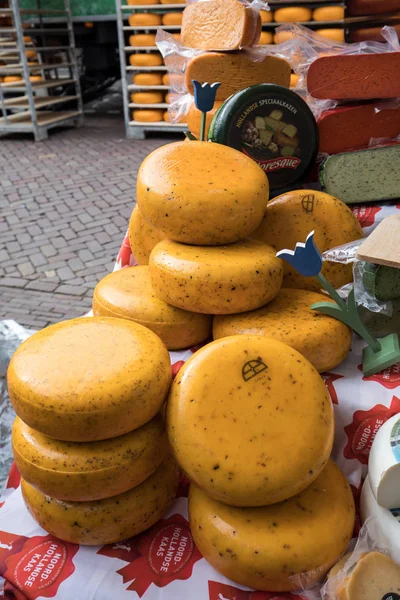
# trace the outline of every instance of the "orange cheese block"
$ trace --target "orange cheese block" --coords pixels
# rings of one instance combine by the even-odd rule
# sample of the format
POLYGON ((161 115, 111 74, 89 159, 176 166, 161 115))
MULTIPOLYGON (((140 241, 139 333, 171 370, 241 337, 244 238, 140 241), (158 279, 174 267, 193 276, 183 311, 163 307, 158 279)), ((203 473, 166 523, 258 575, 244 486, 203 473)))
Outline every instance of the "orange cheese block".
POLYGON ((159 336, 169 350, 174 350, 188 348, 207 340, 211 335, 211 317, 207 315, 191 313, 172 306, 157 297, 153 291, 147 266, 125 268, 109 274, 98 283, 94 291, 93 302, 93 312, 95 316, 107 316, 128 319, 147 327, 159 336))
MULTIPOLYGON (((190 132, 198 139, 200 139, 200 128, 202 112, 198 110, 193 102, 190 106, 189 110, 186 116, 186 122, 190 132)), ((206 113, 205 139, 207 139, 208 131, 212 120, 216 112, 223 103, 223 101, 216 101, 212 110, 206 113)))
POLYGON ((43 493, 62 500, 79 501, 98 500, 122 493, 140 484, 158 468, 168 452, 168 443, 163 418, 158 414, 154 419, 132 432, 109 440, 83 443, 59 441, 45 436, 29 427, 17 417, 12 428, 12 444, 14 459, 19 472, 26 481, 43 493))
POLYGON ((181 25, 182 23, 182 13, 180 12, 166 12, 162 17, 162 23, 165 25, 181 25))
POLYGON ((134 34, 129 37, 129 45, 132 46, 155 46, 155 35, 153 34, 134 34))
POLYGON ((167 237, 164 233, 154 227, 144 220, 139 208, 136 204, 130 219, 128 231, 131 251, 139 265, 148 265, 150 254, 154 247, 161 241, 167 237))
POLYGON ((325 6, 314 9, 312 16, 313 20, 318 21, 333 21, 340 20, 344 19, 345 11, 343 6, 325 6))
POLYGON ((326 301, 326 296, 306 290, 282 288, 276 298, 266 306, 254 311, 235 315, 221 316, 215 316, 213 326, 213 339, 239 334, 250 335, 248 334, 263 335, 285 343, 295 349, 311 362, 319 372, 329 371, 339 365, 347 355, 351 346, 351 330, 344 324, 333 318, 310 309, 312 304, 326 301))
POLYGON ((129 60, 130 65, 135 66, 159 66, 163 64, 162 56, 158 53, 136 53, 130 55, 129 60))
POLYGON ((260 14, 261 22, 264 23, 269 23, 273 21, 273 13, 272 11, 260 10, 260 14))
POLYGON ((162 92, 153 91, 149 92, 136 92, 131 95, 131 102, 138 104, 158 104, 163 102, 164 98, 164 94, 162 92))
POLYGON ((154 417, 163 405, 171 380, 171 371, 169 354, 163 343, 152 331, 138 324, 121 319, 88 317, 74 319, 52 325, 28 338, 13 355, 8 370, 8 388, 11 401, 18 416, 31 427, 47 436, 66 441, 85 442, 102 440, 119 436, 136 429, 154 417))
MULTIPOLYGON (((328 194, 312 190, 297 190, 285 193, 275 198, 268 203, 263 221, 252 237, 261 240, 270 245, 277 251, 284 249, 294 249, 297 242, 304 242, 311 231, 315 231, 315 243, 321 253, 327 250, 354 240, 363 238, 363 231, 357 219, 349 208, 340 200, 328 194)), ((352 281, 352 265, 344 265, 324 260, 322 272, 335 289, 352 281)), ((301 276, 288 262, 284 261, 284 272, 283 287, 306 289, 318 291, 321 286, 315 278, 301 276)))
POLYGON ((310 8, 300 7, 292 7, 280 8, 275 11, 274 16, 274 20, 277 22, 303 22, 310 21, 312 16, 312 12, 310 8))
POLYGON ((327 39, 334 41, 340 42, 344 42, 345 38, 344 29, 340 28, 328 28, 324 29, 316 29, 315 32, 327 39))
POLYGON ((154 26, 161 25, 161 17, 159 14, 151 13, 135 13, 130 15, 128 19, 129 26, 147 26, 145 25, 154 26))
POLYGON ((187 47, 206 50, 223 51, 235 50, 240 48, 257 44, 261 30, 261 20, 256 11, 235 0, 210 0, 206 2, 195 2, 187 5, 183 13, 183 19, 181 35, 182 44, 187 47))
POLYGON ((288 88, 290 83, 291 66, 286 60, 272 56, 266 56, 261 62, 255 62, 244 51, 236 54, 209 52, 193 58, 189 63, 186 70, 186 87, 193 96, 193 87, 192 80, 196 80, 202 83, 213 81, 222 82, 216 93, 216 100, 225 100, 233 94, 249 86, 261 83, 273 83, 288 88))
POLYGON ((260 45, 265 45, 272 44, 273 42, 273 34, 270 32, 266 31, 262 31, 260 35, 259 42, 260 45))
POLYGON ((132 81, 135 85, 141 85, 145 86, 150 85, 163 85, 162 75, 158 73, 138 73, 133 76, 132 81))
POLYGON ((134 110, 132 115, 134 121, 141 122, 158 122, 163 120, 163 111, 159 110, 153 110, 147 109, 149 110, 134 110))

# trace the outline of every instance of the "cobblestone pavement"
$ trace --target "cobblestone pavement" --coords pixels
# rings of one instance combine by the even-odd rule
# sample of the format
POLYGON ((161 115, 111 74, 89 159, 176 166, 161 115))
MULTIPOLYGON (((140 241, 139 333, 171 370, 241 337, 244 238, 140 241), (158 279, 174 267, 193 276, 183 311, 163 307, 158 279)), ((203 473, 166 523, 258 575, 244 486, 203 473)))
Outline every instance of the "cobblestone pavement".
POLYGON ((126 141, 122 118, 87 117, 84 128, 51 132, 48 141, 35 144, 30 137, 7 138, 0 140, 0 318, 11 318, 28 327, 39 328, 60 320, 80 315, 90 309, 93 287, 112 267, 121 244, 134 203, 136 175, 139 164, 150 151, 171 140, 167 138, 150 138, 144 141, 126 141))

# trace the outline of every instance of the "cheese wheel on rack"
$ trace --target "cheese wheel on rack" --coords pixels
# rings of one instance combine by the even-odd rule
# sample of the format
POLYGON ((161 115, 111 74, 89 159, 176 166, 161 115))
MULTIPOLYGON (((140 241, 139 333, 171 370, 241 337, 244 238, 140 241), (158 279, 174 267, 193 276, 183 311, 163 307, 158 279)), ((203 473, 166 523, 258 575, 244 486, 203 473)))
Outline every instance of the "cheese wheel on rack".
POLYGON ((159 14, 144 12, 146 13, 135 13, 129 16, 128 22, 131 27, 138 26, 156 26, 161 25, 162 21, 161 22, 161 17, 159 14))
POLYGON ((171 122, 170 117, 168 110, 166 111, 165 111, 163 115, 163 119, 164 121, 169 123, 171 122))
POLYGON ((162 92, 152 91, 147 92, 135 92, 131 94, 131 102, 138 104, 156 104, 163 103, 164 99, 164 95, 162 92))
POLYGON ((163 120, 163 110, 155 110, 157 109, 152 110, 148 109, 149 110, 134 110, 132 114, 133 120, 139 122, 158 122, 163 120))
POLYGON ((130 55, 129 60, 130 65, 135 66, 159 66, 163 64, 162 56, 158 53, 136 53, 130 55))
POLYGON ((11 76, 4 76, 4 83, 7 83, 18 82, 22 81, 22 77, 20 76, 13 76, 9 75, 11 76))
POLYGON ((294 7, 280 8, 274 11, 274 20, 277 22, 303 22, 310 21, 312 16, 312 12, 309 8, 298 6, 294 7))
POLYGON ((345 10, 343 6, 323 6, 313 10, 312 17, 314 21, 330 21, 343 20, 345 15, 345 10))
POLYGON ((260 223, 263 217, 268 199, 269 189, 268 181, 262 169, 252 160, 233 148, 215 143, 192 141, 189 146, 183 142, 177 142, 161 146, 146 157, 139 168, 137 180, 137 202, 144 218, 155 227, 163 231, 170 238, 184 243, 200 245, 220 245, 233 242, 250 234, 260 223), (190 199, 182 202, 185 197, 190 199))
POLYGON ((36 82, 40 82, 44 80, 43 79, 42 76, 38 75, 31 75, 29 78, 29 79, 32 83, 36 82))
POLYGON ((326 29, 316 29, 315 32, 327 39, 338 42, 344 42, 345 40, 344 29, 340 28, 328 28, 326 29))
POLYGON ((241 509, 225 505, 210 498, 200 489, 192 484, 189 495, 189 521, 194 541, 200 552, 216 570, 233 581, 248 587, 273 592, 294 591, 309 588, 320 581, 331 566, 340 558, 352 536, 355 516, 354 502, 349 484, 340 469, 331 460, 313 484, 291 499, 271 506, 241 509))
POLYGON ((182 12, 166 12, 162 17, 162 23, 165 25, 181 25, 182 23, 182 12))
POLYGON ((272 32, 266 31, 262 31, 260 35, 259 41, 259 45, 268 45, 273 43, 273 36, 272 32))
POLYGON ((141 85, 145 86, 156 85, 162 85, 163 81, 162 80, 162 75, 158 73, 138 73, 133 76, 132 81, 135 85, 141 85))
POLYGON ((273 12, 271 11, 264 10, 260 10, 260 14, 261 22, 264 23, 271 23, 273 20, 273 12))
POLYGON ((154 417, 162 406, 171 381, 170 355, 161 340, 150 330, 138 324, 121 319, 88 317, 74 319, 52 325, 28 338, 13 355, 8 370, 8 388, 11 401, 18 416, 31 427, 46 435, 60 440, 82 442, 102 440, 119 436, 138 428, 154 417))
POLYGON ((254 311, 235 315, 221 316, 215 316, 213 326, 213 335, 214 339, 240 334, 247 335, 251 334, 267 336, 287 344, 295 349, 308 359, 319 372, 329 371, 339 365, 346 358, 351 346, 351 330, 338 320, 310 309, 312 304, 326 301, 326 296, 306 290, 282 288, 274 300, 266 306, 254 311))
POLYGON ((159 299, 155 294, 150 281, 149 269, 146 265, 121 269, 106 276, 98 283, 94 291, 93 302, 93 312, 95 316, 109 316, 132 320, 148 328, 158 335, 168 349, 173 350, 188 348, 196 345, 210 338, 211 334, 211 316, 193 313, 176 308, 159 299))
POLYGON ((161 241, 167 237, 164 233, 150 225, 143 217, 138 206, 136 204, 130 218, 128 231, 131 250, 134 257, 139 265, 148 265, 150 254, 154 247, 161 241))
POLYGON ((159 414, 146 424, 132 432, 109 440, 84 443, 64 442, 47 437, 29 427, 17 417, 12 428, 12 443, 14 459, 19 472, 26 481, 43 493, 62 500, 77 501, 85 501, 98 500, 122 493, 140 484, 156 470, 168 453, 168 445, 163 418, 159 414))
POLYGON ((169 86, 170 82, 170 77, 168 73, 167 73, 162 76, 162 84, 168 86, 169 86))
POLYGON ((156 35, 147 33, 143 34, 137 33, 139 34, 134 34, 129 37, 129 45, 132 46, 149 46, 151 47, 156 45, 155 40, 155 36, 156 35))
POLYGON ((169 104, 173 101, 174 95, 169 92, 165 96, 165 102, 169 104))
POLYGON ((274 35, 274 43, 277 44, 281 44, 293 39, 295 37, 292 31, 281 31, 275 34, 274 35))
MULTIPOLYGON (((252 236, 270 245, 277 251, 284 249, 294 249, 297 242, 304 242, 311 231, 315 231, 315 243, 321 253, 327 250, 364 237, 362 229, 357 219, 350 209, 340 200, 328 194, 312 190, 297 190, 285 193, 273 199, 268 204, 262 224, 252 236)), ((352 281, 352 265, 345 265, 324 260, 322 272, 335 289, 352 281)), ((284 270, 283 287, 306 289, 317 291, 322 287, 315 278, 301 276, 288 262, 284 261, 284 270)))
POLYGON ((31 44, 32 42, 32 38, 29 36, 23 36, 23 40, 25 44, 31 44))
POLYGON ((32 59, 37 58, 37 54, 35 50, 26 50, 25 52, 27 60, 28 59, 32 59))
MULTIPOLYGON (((186 116, 186 121, 189 131, 198 139, 200 139, 200 129, 202 114, 196 107, 194 101, 190 106, 189 110, 186 116)), ((205 139, 207 139, 209 128, 212 120, 215 114, 219 108, 223 103, 223 101, 215 101, 214 105, 211 111, 207 112, 206 116, 205 139)))
POLYGON ((292 73, 290 77, 290 88, 293 89, 298 83, 299 79, 299 75, 292 73))
POLYGON ((139 5, 149 5, 158 4, 159 2, 159 0, 143 0, 145 1, 139 0, 127 0, 127 4, 130 5, 134 6, 139 5))
POLYGON ((181 37, 180 33, 173 33, 169 34, 172 35, 172 36, 175 40, 179 42, 181 41, 181 37))
POLYGON ((172 385, 167 405, 167 430, 169 441, 177 461, 190 480, 201 488, 212 498, 233 506, 265 506, 285 500, 302 491, 316 479, 327 463, 332 448, 334 432, 334 421, 332 404, 323 380, 313 366, 299 353, 285 344, 266 337, 254 335, 236 335, 215 341, 201 348, 183 365, 172 385))
POLYGON ((32 516, 44 530, 58 538, 68 542, 85 545, 99 545, 115 543, 136 535, 147 529, 158 521, 165 514, 175 497, 179 481, 179 472, 175 462, 168 455, 155 472, 139 485, 121 494, 100 500, 83 502, 73 502, 58 500, 44 494, 33 487, 21 478, 21 490, 25 504, 32 516))
POLYGON ((160 0, 161 4, 186 4, 186 0, 174 0, 172 3, 171 0, 160 0))
POLYGON ((153 250, 150 257, 149 266, 152 285, 156 295, 166 302, 185 310, 207 314, 231 314, 256 309, 266 304, 278 294, 282 279, 282 264, 270 247, 264 244, 249 240, 245 240, 225 246, 192 246, 167 240, 163 240, 153 250))

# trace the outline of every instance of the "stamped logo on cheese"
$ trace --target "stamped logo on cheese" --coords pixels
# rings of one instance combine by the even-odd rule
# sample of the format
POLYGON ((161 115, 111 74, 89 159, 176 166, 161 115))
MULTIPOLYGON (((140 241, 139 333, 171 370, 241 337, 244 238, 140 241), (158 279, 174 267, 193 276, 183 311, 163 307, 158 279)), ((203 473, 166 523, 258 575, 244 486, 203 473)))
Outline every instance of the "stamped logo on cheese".
POLYGON ((382 425, 392 416, 400 412, 400 400, 394 395, 390 407, 379 404, 367 411, 356 411, 353 416, 353 420, 351 424, 347 425, 344 429, 348 439, 347 445, 344 450, 344 456, 348 459, 357 459, 363 464, 367 464, 370 450, 376 434, 382 425))
POLYGON ((321 374, 321 376, 325 384, 331 399, 332 403, 337 405, 339 404, 338 399, 338 397, 334 386, 334 382, 339 379, 343 378, 343 376, 327 372, 328 373, 321 374))
POLYGON ((252 592, 241 590, 235 587, 217 582, 213 581, 208 581, 209 593, 209 600, 303 600, 303 597, 299 595, 294 595, 288 592, 280 593, 257 591, 252 592))
POLYGON ((386 594, 382 597, 382 600, 400 600, 400 595, 394 592, 390 592, 386 594))
POLYGON ((371 206, 364 207, 353 207, 352 210, 357 219, 362 227, 368 227, 372 226, 375 222, 376 215, 381 209, 381 207, 371 206))
POLYGON ((302 197, 302 206, 306 213, 312 213, 314 209, 315 195, 313 194, 309 194, 302 197))
POLYGON ((135 545, 139 557, 123 568, 117 571, 123 578, 123 583, 132 582, 127 589, 137 592, 139 598, 143 596, 152 583, 159 587, 164 587, 175 580, 185 580, 190 578, 195 563, 202 558, 193 541, 188 522, 180 514, 175 514, 168 519, 162 520, 148 531, 130 540, 135 545))
MULTIPOLYGON (((363 377, 363 381, 375 381, 381 384, 388 389, 394 389, 400 386, 400 363, 396 363, 396 364, 378 373, 368 377, 363 377)), ((358 369, 362 370, 361 365, 358 369)))
POLYGON ((245 363, 242 368, 242 377, 245 382, 247 382, 268 368, 266 364, 262 360, 259 356, 257 359, 251 360, 245 363))

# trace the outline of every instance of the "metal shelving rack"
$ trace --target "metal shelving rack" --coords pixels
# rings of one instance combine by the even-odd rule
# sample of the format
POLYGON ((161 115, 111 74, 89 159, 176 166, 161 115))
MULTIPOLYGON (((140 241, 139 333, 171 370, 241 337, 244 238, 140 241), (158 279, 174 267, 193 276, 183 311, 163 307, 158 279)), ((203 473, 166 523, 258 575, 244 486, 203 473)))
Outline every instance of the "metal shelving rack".
POLYGON ((48 136, 48 131, 55 127, 67 125, 81 125, 83 120, 83 111, 78 69, 75 54, 75 44, 71 17, 70 0, 60 0, 61 9, 49 9, 41 8, 41 0, 36 0, 36 9, 20 9, 19 0, 8 0, 9 8, 0 8, 0 17, 9 19, 9 26, 0 26, 0 76, 3 80, 0 84, 0 107, 2 114, 0 121, 0 135, 16 132, 33 133, 36 141, 45 140, 48 136), (47 19, 52 17, 61 18, 55 28, 46 26, 47 19), (74 94, 65 96, 64 87, 74 85, 74 94), (64 45, 52 45, 56 35, 57 40, 65 40, 64 45), (20 80, 4 82, 4 78, 12 75, 20 80), (27 51, 34 51, 32 59, 27 57, 27 51), (40 80, 31 80, 31 76, 39 76, 40 80), (34 56, 36 62, 31 64, 34 56))

